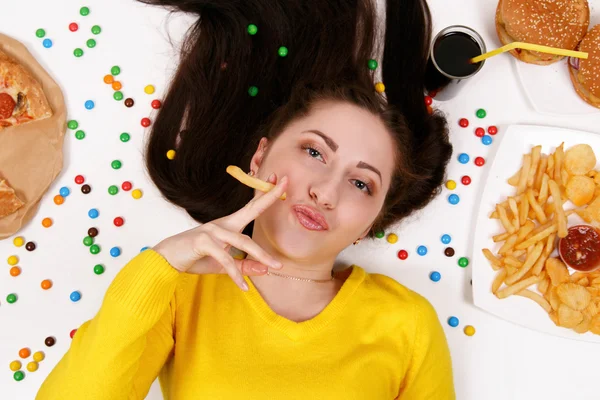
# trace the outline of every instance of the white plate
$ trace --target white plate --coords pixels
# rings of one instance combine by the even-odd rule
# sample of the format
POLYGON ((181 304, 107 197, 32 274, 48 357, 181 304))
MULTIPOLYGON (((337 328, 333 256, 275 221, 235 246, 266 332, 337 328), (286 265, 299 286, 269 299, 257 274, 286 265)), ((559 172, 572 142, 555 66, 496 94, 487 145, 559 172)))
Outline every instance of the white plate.
MULTIPOLYGON (((546 66, 541 66, 522 62, 511 56, 516 65, 517 75, 528 100, 536 111, 546 114, 576 116, 600 113, 600 109, 591 106, 578 96, 574 89, 570 79, 566 58, 556 63, 546 66)), ((588 0, 590 8, 590 28, 600 23, 600 0, 588 0)))
MULTIPOLYGON (((491 293, 491 285, 496 273, 482 253, 482 248, 489 248, 495 255, 500 246, 492 241, 492 236, 504 231, 499 221, 489 217, 498 202, 503 201, 510 195, 514 195, 516 189, 507 183, 507 179, 520 168, 523 154, 530 152, 531 148, 536 145, 542 145, 542 153, 549 154, 564 141, 566 149, 576 144, 586 143, 596 150, 600 149, 600 135, 584 132, 560 128, 524 125, 512 125, 506 130, 495 157, 490 167, 482 194, 473 237, 473 266, 472 277, 474 304, 479 307, 506 320, 531 329, 571 339, 600 343, 600 336, 590 333, 578 334, 570 329, 556 327, 542 307, 530 299, 519 296, 511 296, 501 300, 491 293)), ((574 213, 569 218, 569 226, 584 222, 574 213)), ((566 202, 565 209, 573 208, 572 203, 566 202)), ((534 285, 530 289, 536 291, 534 285)))

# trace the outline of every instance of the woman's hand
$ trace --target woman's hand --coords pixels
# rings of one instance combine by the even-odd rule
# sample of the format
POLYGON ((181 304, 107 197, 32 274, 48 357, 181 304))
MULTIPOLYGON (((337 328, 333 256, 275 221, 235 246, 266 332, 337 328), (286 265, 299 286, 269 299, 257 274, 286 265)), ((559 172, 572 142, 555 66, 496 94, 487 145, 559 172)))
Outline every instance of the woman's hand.
POLYGON ((242 290, 249 290, 242 275, 264 275, 269 267, 280 269, 282 265, 252 240, 249 236, 241 234, 242 230, 279 199, 286 189, 287 185, 287 177, 283 177, 278 183, 276 177, 273 173, 267 181, 276 185, 273 189, 266 193, 257 192, 254 198, 242 208, 234 213, 165 239, 152 248, 164 257, 170 265, 181 272, 201 274, 218 273, 227 273, 242 290), (232 245, 252 256, 257 260, 236 260, 227 252, 232 245))

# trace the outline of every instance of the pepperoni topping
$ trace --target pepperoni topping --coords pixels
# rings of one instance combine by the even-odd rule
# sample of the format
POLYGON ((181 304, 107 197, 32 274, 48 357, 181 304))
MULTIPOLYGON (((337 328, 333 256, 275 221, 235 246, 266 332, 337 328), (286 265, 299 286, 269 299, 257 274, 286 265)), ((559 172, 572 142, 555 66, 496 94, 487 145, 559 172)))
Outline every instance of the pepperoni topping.
POLYGON ((9 94, 5 93, 0 93, 0 119, 6 119, 11 117, 16 104, 12 97, 9 94))

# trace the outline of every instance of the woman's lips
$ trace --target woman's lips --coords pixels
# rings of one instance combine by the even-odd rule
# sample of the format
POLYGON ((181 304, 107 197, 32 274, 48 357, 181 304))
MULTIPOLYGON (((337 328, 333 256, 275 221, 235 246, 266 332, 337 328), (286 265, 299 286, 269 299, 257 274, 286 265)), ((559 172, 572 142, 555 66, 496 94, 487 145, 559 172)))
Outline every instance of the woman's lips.
POLYGON ((315 230, 322 231, 328 229, 327 223, 322 215, 315 210, 309 207, 305 206, 294 206, 292 211, 294 212, 297 218, 301 225, 310 230, 315 230))

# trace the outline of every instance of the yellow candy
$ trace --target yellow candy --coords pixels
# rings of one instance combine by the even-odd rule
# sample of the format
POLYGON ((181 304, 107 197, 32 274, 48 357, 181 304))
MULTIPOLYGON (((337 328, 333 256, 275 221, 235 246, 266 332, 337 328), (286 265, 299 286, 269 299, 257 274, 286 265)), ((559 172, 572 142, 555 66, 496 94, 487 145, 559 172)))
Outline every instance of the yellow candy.
POLYGON ((10 367, 11 371, 18 371, 21 367, 22 365, 20 361, 16 360, 10 363, 10 367))
POLYGON ((468 336, 473 336, 475 333, 476 332, 474 327, 470 325, 467 325, 464 329, 464 333, 468 336))
POLYGON ((33 357, 34 361, 39 362, 43 361, 45 357, 44 353, 41 351, 37 351, 39 352, 34 353, 33 357))
POLYGON ((385 85, 381 82, 377 82, 375 86, 375 90, 379 93, 383 93, 385 90, 385 85))
POLYGON ((27 363, 27 369, 29 372, 33 372, 37 371, 38 367, 38 363, 34 361, 27 363))
POLYGON ((172 149, 167 151, 166 155, 169 160, 173 160, 175 158, 176 152, 176 151, 172 149))
POLYGON ((392 233, 387 236, 387 241, 392 244, 397 242, 398 238, 396 234, 392 233))
POLYGON ((8 257, 7 261, 9 265, 13 266, 17 264, 19 260, 17 256, 13 255, 13 256, 8 257))
POLYGON ((148 94, 153 94, 155 91, 155 87, 152 85, 147 85, 144 89, 145 93, 148 94))
POLYGON ((452 180, 448 180, 446 183, 446 187, 450 190, 454 190, 456 187, 456 182, 452 180))
POLYGON ((136 189, 132 191, 132 197, 135 199, 140 199, 143 195, 142 191, 140 189, 136 189))
POLYGON ((19 237, 14 238, 13 243, 16 247, 20 247, 24 245, 25 242, 23 237, 19 236, 19 237))

